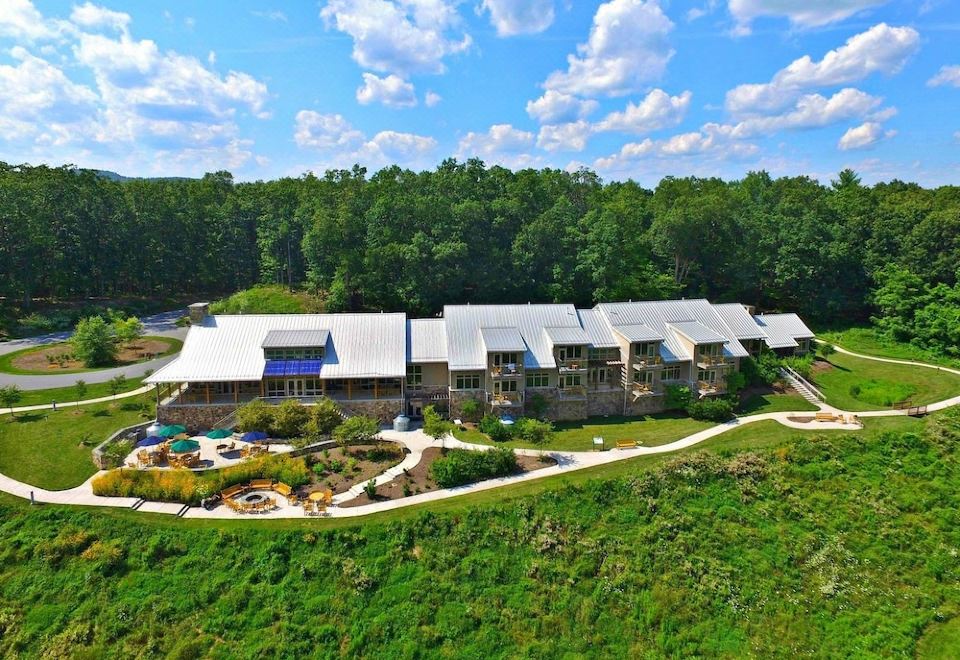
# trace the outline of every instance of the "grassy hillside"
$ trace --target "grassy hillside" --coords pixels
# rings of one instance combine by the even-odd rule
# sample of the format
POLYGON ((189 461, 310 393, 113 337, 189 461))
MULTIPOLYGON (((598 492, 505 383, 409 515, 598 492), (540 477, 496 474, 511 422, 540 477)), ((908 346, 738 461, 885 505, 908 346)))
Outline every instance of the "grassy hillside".
POLYGON ((531 491, 506 491, 481 506, 466 508, 451 501, 447 512, 409 511, 402 518, 344 523, 309 521, 252 524, 179 521, 133 513, 28 506, 0 498, 0 655, 231 657, 387 657, 728 656, 911 656, 924 633, 933 648, 954 643, 942 624, 960 613, 960 525, 960 472, 957 468, 960 415, 953 413, 886 431, 804 438, 783 429, 757 425, 749 438, 726 438, 716 449, 617 465, 617 476, 531 491), (763 450, 735 451, 748 440, 763 450))
POLYGON ((215 314, 270 314, 293 313, 318 313, 324 311, 322 300, 308 293, 289 289, 279 285, 265 285, 254 287, 235 293, 228 297, 212 303, 211 312, 215 314))

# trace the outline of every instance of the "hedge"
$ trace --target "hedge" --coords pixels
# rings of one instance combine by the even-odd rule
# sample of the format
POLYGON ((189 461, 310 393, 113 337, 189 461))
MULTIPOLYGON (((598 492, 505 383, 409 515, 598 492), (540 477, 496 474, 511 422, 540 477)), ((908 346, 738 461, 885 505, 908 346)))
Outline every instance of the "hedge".
POLYGON ((520 470, 514 450, 507 448, 495 448, 487 451, 475 451, 460 449, 449 450, 442 456, 433 462, 430 468, 430 474, 439 487, 448 488, 512 474, 520 470))

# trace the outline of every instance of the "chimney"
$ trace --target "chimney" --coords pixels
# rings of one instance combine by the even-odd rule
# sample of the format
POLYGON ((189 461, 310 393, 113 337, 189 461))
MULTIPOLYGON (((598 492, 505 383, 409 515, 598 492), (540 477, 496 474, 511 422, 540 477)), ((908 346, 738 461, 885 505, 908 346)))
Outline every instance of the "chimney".
POLYGON ((189 320, 192 325, 202 324, 204 320, 209 314, 209 310, 210 304, 207 302, 198 302, 188 306, 188 314, 189 320))

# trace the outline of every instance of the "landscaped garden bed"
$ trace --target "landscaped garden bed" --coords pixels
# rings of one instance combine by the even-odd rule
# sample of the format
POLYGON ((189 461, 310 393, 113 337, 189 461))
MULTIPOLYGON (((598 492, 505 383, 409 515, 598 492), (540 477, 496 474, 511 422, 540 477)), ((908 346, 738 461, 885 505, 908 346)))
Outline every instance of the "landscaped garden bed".
POLYGON ((376 443, 344 447, 338 447, 310 454, 306 458, 311 470, 310 481, 305 490, 328 488, 336 494, 345 492, 358 483, 364 483, 403 461, 406 452, 404 448, 397 443, 381 442, 376 443))
MULTIPOLYGON (((90 371, 74 354, 72 345, 67 341, 20 350, 0 357, 0 371, 18 374, 63 373, 75 373, 90 371)), ((165 337, 144 337, 127 344, 123 344, 118 347, 116 359, 109 367, 126 366, 149 360, 179 351, 182 345, 178 339, 165 337)))

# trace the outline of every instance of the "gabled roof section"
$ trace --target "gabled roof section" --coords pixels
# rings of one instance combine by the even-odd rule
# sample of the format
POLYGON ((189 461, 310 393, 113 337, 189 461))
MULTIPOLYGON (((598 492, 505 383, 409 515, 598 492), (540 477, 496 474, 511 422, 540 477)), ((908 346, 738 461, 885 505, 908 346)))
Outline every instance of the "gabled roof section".
POLYGON ((518 329, 513 327, 505 327, 503 328, 480 328, 480 335, 487 352, 501 352, 505 351, 514 352, 526 352, 527 346, 522 335, 518 329))
POLYGON ((444 319, 438 318, 432 319, 411 319, 407 321, 407 351, 406 358, 408 363, 444 363, 448 361, 447 352, 446 329, 444 319))
POLYGON ((581 325, 588 338, 590 346, 596 348, 618 348, 619 344, 613 336, 613 332, 602 313, 596 309, 578 309, 577 312, 581 325))
POLYGON ((202 324, 193 325, 189 330, 179 357, 147 379, 147 383, 201 381, 218 382, 261 380, 265 365, 262 343, 271 331, 329 331, 329 339, 320 373, 320 378, 348 378, 403 377, 406 372, 406 316, 401 313, 388 314, 331 314, 231 315, 207 317, 202 324))
POLYGON ((629 342, 659 342, 664 340, 664 336, 647 325, 642 324, 627 324, 614 327, 614 331, 621 335, 629 342))
POLYGON ((544 329, 549 340, 553 346, 572 345, 586 345, 590 343, 590 339, 584 329, 578 325, 577 327, 549 327, 544 329))
POLYGON ((815 335, 795 313, 787 313, 783 314, 766 314, 753 316, 757 324, 767 335, 765 340, 768 346, 773 349, 784 348, 793 348, 798 346, 797 340, 804 339, 812 339, 815 335))
POLYGON ((667 327, 679 333, 688 339, 696 345, 704 344, 727 343, 729 340, 724 336, 697 321, 681 321, 667 324, 667 327))
POLYGON ((329 336, 329 331, 325 329, 315 330, 272 330, 267 333, 261 345, 263 349, 278 348, 306 348, 325 347, 329 336))
POLYGON ((737 303, 729 303, 725 304, 717 304, 711 305, 739 341, 747 340, 765 339, 767 335, 761 327, 757 324, 744 305, 737 303))
MULTIPOLYGON (((506 349, 499 348, 490 350, 524 350, 523 361, 526 368, 552 368, 556 366, 550 341, 544 328, 580 328, 579 319, 574 306, 567 304, 549 304, 545 305, 467 305, 445 306, 444 313, 446 324, 449 365, 450 370, 485 369, 489 344, 481 334, 481 329, 510 329, 519 334, 525 345, 525 349, 512 348, 506 349)), ((515 334, 509 344, 497 343, 497 346, 509 345, 519 346, 515 334)), ((491 334, 490 341, 495 341, 491 334)))
POLYGON ((660 354, 665 362, 688 361, 692 360, 678 334, 668 324, 678 325, 688 322, 696 322, 728 341, 724 345, 724 354, 733 357, 746 357, 748 353, 739 342, 733 332, 707 300, 699 299, 687 300, 655 301, 616 303, 600 303, 596 308, 604 317, 613 330, 619 332, 621 328, 643 324, 664 338, 660 346, 660 354))

